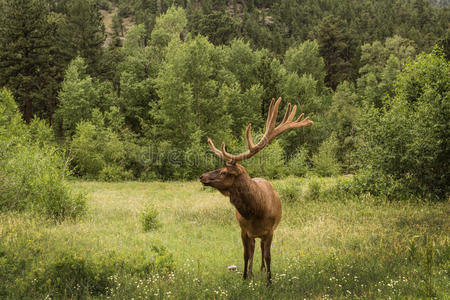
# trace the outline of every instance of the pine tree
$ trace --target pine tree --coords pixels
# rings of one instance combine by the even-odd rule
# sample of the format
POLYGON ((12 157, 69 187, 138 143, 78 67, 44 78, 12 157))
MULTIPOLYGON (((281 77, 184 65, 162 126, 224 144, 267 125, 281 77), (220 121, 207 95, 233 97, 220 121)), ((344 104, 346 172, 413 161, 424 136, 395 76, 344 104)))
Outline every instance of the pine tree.
POLYGON ((97 6, 96 1, 90 0, 71 0, 64 2, 63 9, 66 19, 64 25, 60 27, 59 36, 59 42, 66 46, 61 47, 64 51, 66 56, 69 61, 78 56, 84 57, 88 66, 88 73, 92 75, 100 75, 104 71, 102 58, 103 54, 103 46, 106 38, 103 20, 97 6))
POLYGON ((29 123, 34 114, 41 116, 47 116, 46 112, 53 110, 46 102, 47 97, 52 97, 44 92, 48 87, 54 83, 54 79, 49 76, 41 77, 50 67, 48 63, 49 57, 49 49, 50 45, 48 36, 49 30, 47 19, 49 8, 45 1, 35 0, 4 0, 2 7, 2 12, 0 12, 0 86, 6 86, 12 91, 21 111, 23 112, 25 121, 29 123))
POLYGON ((326 81, 327 85, 334 89, 335 89, 340 82, 350 79, 352 71, 352 61, 355 54, 356 46, 354 41, 347 28, 347 25, 338 18, 334 16, 326 16, 318 26, 314 35, 318 42, 319 46, 320 54, 325 60, 325 65, 327 72, 326 81))

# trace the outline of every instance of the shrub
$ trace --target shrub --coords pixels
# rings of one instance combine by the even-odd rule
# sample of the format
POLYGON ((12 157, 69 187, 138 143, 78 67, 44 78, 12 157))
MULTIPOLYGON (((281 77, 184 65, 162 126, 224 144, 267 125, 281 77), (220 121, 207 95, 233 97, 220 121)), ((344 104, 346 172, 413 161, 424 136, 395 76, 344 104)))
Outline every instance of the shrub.
POLYGON ((317 175, 322 176, 333 176, 337 175, 340 171, 340 165, 337 159, 338 142, 337 137, 333 134, 321 144, 317 153, 312 156, 313 166, 313 170, 317 175))
POLYGON ((308 201, 316 201, 320 199, 321 195, 321 184, 319 180, 315 179, 311 179, 308 185, 308 188, 305 194, 305 200, 308 201))
POLYGON ((298 178, 289 177, 275 184, 275 189, 279 194, 282 201, 283 202, 294 202, 300 199, 302 193, 302 189, 301 180, 297 179, 298 178))
POLYGON ((360 178, 370 187, 371 192, 378 188, 398 189, 401 184, 407 189, 426 196, 431 195, 443 199, 447 199, 450 192, 448 183, 450 179, 449 164, 450 151, 449 142, 450 107, 448 81, 450 71, 449 64, 439 49, 430 54, 420 54, 415 61, 406 67, 397 78, 395 97, 386 100, 383 107, 379 109, 369 108, 359 122, 359 136, 361 141, 357 155, 365 169, 372 170, 374 174, 367 174, 360 178))
POLYGON ((304 147, 300 147, 296 153, 291 157, 287 163, 286 169, 287 171, 286 172, 290 175, 294 175, 300 177, 305 176, 309 169, 308 160, 308 152, 304 147))
POLYGON ((37 282, 36 287, 42 294, 46 294, 56 298, 78 298, 85 297, 89 295, 97 295, 104 294, 111 283, 108 277, 112 274, 112 270, 103 271, 101 267, 88 261, 81 257, 76 256, 70 253, 62 253, 60 257, 44 267, 40 272, 39 268, 36 273, 37 282))
POLYGON ((122 181, 131 180, 133 179, 133 175, 131 170, 125 170, 123 167, 115 165, 108 165, 101 170, 98 177, 99 180, 109 182, 115 182, 122 181))
POLYGON ((141 215, 141 222, 143 229, 143 230, 147 232, 158 228, 160 225, 158 218, 158 211, 153 207, 147 207, 143 212, 141 215))
POLYGON ((40 146, 40 147, 44 147, 48 145, 55 145, 56 141, 54 133, 52 129, 49 125, 47 121, 36 118, 34 118, 30 123, 28 128, 30 135, 30 141, 40 146))
POLYGON ((27 127, 21 119, 16 105, 10 93, 5 90, 1 90, 0 98, 0 145, 0 210, 31 210, 52 219, 60 221, 68 217, 75 218, 79 216, 85 211, 86 203, 85 197, 80 194, 73 193, 64 181, 66 173, 65 161, 62 155, 51 142, 49 128, 43 121, 35 120, 27 127))
POLYGON ((60 154, 54 149, 49 147, 42 149, 37 146, 33 145, 24 146, 20 145, 9 149, 10 153, 0 164, 0 178, 4 179, 0 185, 0 209, 5 210, 20 210, 29 209, 59 222, 67 217, 75 218, 83 214, 86 208, 86 200, 83 195, 72 192, 64 181, 65 164, 60 154))
POLYGON ((388 200, 408 200, 415 197, 415 187, 411 186, 410 178, 396 179, 392 176, 393 175, 381 173, 376 170, 369 169, 360 173, 349 183, 346 186, 347 191, 351 194, 357 195, 368 194, 378 197, 384 198, 388 200))
POLYGON ((82 176, 104 179, 108 181, 115 181, 124 179, 128 180, 133 178, 132 173, 124 170, 125 159, 126 157, 125 144, 120 138, 118 134, 105 126, 103 115, 98 110, 94 110, 93 115, 93 121, 81 121, 77 125, 73 139, 70 146, 76 173, 82 176))

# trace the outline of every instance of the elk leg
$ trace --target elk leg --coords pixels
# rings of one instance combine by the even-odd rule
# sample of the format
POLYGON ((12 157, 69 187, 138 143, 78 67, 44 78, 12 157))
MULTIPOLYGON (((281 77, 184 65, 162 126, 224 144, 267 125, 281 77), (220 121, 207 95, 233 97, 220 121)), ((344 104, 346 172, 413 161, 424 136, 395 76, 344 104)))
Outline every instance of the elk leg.
POLYGON ((241 231, 241 236, 243 244, 244 252, 244 267, 243 278, 246 279, 247 279, 247 275, 248 263, 250 256, 250 249, 249 245, 250 243, 250 239, 244 231, 241 231))
POLYGON ((252 272, 253 263, 253 259, 255 247, 255 239, 253 238, 249 238, 249 256, 248 273, 248 278, 251 279, 253 275, 252 272))
POLYGON ((270 265, 271 261, 271 252, 270 254, 271 249, 272 239, 273 235, 271 234, 269 235, 268 235, 263 238, 264 248, 264 257, 267 269, 267 284, 270 284, 271 282, 271 269, 270 265))
POLYGON ((265 268, 264 257, 264 243, 262 239, 261 240, 261 244, 260 242, 261 250, 261 270, 262 272, 265 268))

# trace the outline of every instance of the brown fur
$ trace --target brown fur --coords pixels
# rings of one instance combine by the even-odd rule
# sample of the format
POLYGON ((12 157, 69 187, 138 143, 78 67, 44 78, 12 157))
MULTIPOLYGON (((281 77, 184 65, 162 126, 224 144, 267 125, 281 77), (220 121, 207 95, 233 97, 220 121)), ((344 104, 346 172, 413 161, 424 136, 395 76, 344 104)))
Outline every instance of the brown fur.
POLYGON ((241 229, 241 236, 244 248, 244 278, 252 277, 252 273, 253 257, 255 245, 255 238, 261 238, 261 246, 262 260, 261 269, 267 267, 268 277, 268 283, 271 279, 271 273, 270 266, 271 258, 270 251, 274 231, 281 220, 282 213, 281 202, 279 197, 270 183, 264 179, 260 178, 251 178, 243 166, 236 164, 228 164, 225 168, 205 173, 200 176, 200 181, 205 185, 214 187, 226 196, 229 196, 231 203, 236 207, 236 217, 241 229))

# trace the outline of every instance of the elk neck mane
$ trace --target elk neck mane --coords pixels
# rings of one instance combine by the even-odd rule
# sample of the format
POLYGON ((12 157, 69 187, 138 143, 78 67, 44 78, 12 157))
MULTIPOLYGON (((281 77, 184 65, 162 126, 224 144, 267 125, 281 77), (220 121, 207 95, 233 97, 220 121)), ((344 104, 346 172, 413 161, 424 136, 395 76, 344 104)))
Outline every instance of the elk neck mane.
POLYGON ((245 219, 249 219, 251 217, 262 217, 264 213, 264 206, 261 188, 248 174, 245 170, 235 180, 232 188, 228 192, 229 198, 230 196, 230 201, 235 207, 238 211, 245 219))

